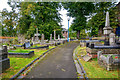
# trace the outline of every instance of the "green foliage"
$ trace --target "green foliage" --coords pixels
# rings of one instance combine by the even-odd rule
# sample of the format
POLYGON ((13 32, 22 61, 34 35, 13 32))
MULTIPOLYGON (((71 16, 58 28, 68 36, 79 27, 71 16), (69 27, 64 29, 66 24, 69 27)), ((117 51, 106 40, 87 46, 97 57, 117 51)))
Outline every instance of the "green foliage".
MULTIPOLYGON (((36 58, 43 54, 43 53, 47 51, 48 50, 45 50, 33 49, 35 55, 33 57, 29 58, 19 58, 13 57, 9 57, 10 61, 10 68, 8 69, 3 73, 2 74, 2 78, 6 80, 6 78, 10 78, 14 75, 24 67, 36 58)), ((56 47, 54 46, 50 46, 49 49, 56 47)), ((20 49, 23 50, 25 49, 20 49)), ((30 51, 32 50, 27 50, 30 51)))
POLYGON ((94 4, 90 2, 71 2, 67 3, 63 3, 64 8, 68 10, 69 13, 67 15, 74 18, 73 23, 71 26, 73 30, 77 31, 77 37, 79 40, 80 32, 81 30, 86 29, 86 20, 87 20, 86 16, 88 16, 91 12, 92 14, 92 12, 94 9, 94 4))
POLYGON ((118 14, 118 10, 116 8, 115 6, 114 8, 115 4, 114 3, 108 2, 109 3, 103 2, 98 2, 100 3, 96 3, 95 6, 96 7, 95 14, 93 14, 92 18, 88 21, 87 26, 91 32, 90 31, 90 36, 98 36, 98 33, 101 27, 102 30, 105 26, 106 12, 107 11, 109 11, 110 22, 110 26, 113 28, 116 28, 118 24, 117 17, 116 15, 118 14))
POLYGON ((41 35, 42 33, 44 34, 46 39, 49 39, 50 34, 52 34, 55 29, 56 31, 56 35, 61 34, 61 25, 57 24, 61 21, 60 13, 58 12, 61 8, 61 4, 56 2, 18 2, 20 3, 12 1, 10 2, 8 2, 8 3, 12 9, 12 11, 8 12, 8 11, 4 9, 2 12, 2 15, 4 19, 3 21, 4 25, 2 25, 3 27, 3 36, 9 36, 7 35, 12 36, 16 36, 17 34, 21 34, 26 36, 26 38, 31 38, 36 31, 35 31, 36 29, 34 28, 38 28, 39 31, 38 31, 41 35), (13 23, 14 21, 15 23, 15 24, 13 23))

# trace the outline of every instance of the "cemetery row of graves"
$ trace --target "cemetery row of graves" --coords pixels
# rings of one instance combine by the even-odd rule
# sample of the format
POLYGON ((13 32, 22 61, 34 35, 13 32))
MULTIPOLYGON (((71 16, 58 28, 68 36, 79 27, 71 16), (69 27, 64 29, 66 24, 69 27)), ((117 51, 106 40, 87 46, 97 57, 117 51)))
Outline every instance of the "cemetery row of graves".
POLYGON ((89 40, 80 40, 80 46, 77 47, 74 51, 74 52, 82 65, 84 69, 81 68, 82 71, 83 69, 83 73, 86 74, 88 78, 118 78, 120 77, 119 73, 120 67, 119 68, 120 62, 120 38, 117 38, 113 32, 112 33, 112 28, 110 27, 109 18, 109 12, 107 12, 106 15, 106 23, 104 28, 103 28, 105 37, 92 38, 89 40), (85 73, 84 72, 85 69, 85 73))
POLYGON ((49 40, 44 40, 44 35, 43 33, 40 41, 39 36, 40 34, 38 32, 38 29, 35 30, 37 31, 34 35, 31 40, 23 40, 23 37, 22 37, 17 40, 20 40, 14 43, 16 44, 11 44, 14 42, 9 41, 9 40, 5 42, 3 40, 3 43, 0 51, 1 51, 2 54, 0 54, 0 65, 3 65, 1 66, 0 67, 1 71, 0 76, 5 79, 6 78, 10 78, 14 76, 16 74, 27 65, 33 61, 34 59, 34 61, 39 57, 40 57, 46 53, 44 52, 46 52, 52 49, 61 44, 61 45, 65 43, 66 41, 66 39, 61 39, 59 35, 58 34, 58 39, 55 38, 56 35, 54 33, 54 39, 52 39, 52 34, 50 34, 50 40, 48 41, 49 40))

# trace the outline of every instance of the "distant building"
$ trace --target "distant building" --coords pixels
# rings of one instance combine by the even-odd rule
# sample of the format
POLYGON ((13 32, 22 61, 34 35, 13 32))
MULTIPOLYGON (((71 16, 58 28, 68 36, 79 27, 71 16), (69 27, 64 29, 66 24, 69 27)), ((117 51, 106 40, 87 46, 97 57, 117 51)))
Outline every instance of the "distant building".
POLYGON ((66 28, 63 28, 62 32, 61 32, 63 37, 66 38, 68 37, 68 32, 66 28))

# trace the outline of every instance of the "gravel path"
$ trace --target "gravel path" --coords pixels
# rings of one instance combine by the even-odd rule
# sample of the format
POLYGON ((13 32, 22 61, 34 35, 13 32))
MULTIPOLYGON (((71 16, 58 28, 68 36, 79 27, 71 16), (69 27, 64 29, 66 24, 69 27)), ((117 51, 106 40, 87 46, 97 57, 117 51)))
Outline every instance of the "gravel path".
POLYGON ((73 42, 69 42, 71 43, 67 43, 61 46, 60 46, 57 48, 53 50, 43 59, 34 67, 33 68, 28 74, 28 75, 25 76, 25 78, 77 78, 76 70, 75 67, 72 56, 73 51, 78 44, 79 46, 79 43, 73 42))

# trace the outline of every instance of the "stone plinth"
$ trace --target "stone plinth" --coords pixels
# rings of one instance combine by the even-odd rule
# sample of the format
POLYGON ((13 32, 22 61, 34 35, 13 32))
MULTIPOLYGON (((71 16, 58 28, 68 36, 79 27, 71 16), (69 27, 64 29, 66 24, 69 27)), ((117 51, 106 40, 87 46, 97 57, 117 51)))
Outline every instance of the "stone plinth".
POLYGON ((105 54, 120 54, 120 49, 92 49, 88 47, 86 49, 87 54, 88 53, 93 54, 97 54, 98 51, 102 51, 104 55, 105 54))

